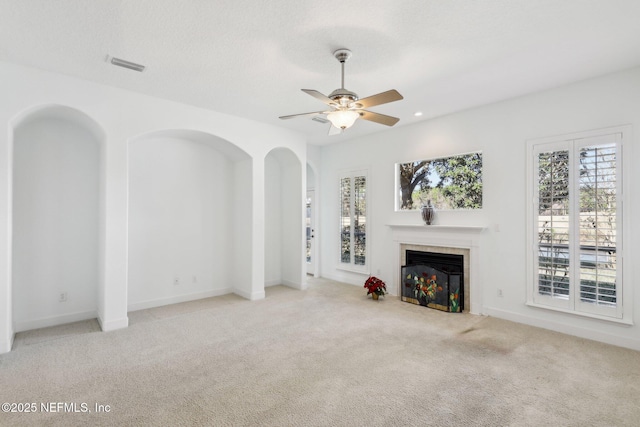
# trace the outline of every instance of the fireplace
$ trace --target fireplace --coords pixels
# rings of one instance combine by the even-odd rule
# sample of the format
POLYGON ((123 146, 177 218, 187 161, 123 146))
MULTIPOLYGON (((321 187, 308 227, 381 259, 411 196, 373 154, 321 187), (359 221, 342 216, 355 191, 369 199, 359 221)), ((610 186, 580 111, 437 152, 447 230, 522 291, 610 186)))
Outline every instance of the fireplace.
POLYGON ((470 279, 474 276, 470 274, 471 254, 470 249, 445 246, 422 245, 402 243, 399 246, 400 254, 397 272, 399 280, 397 284, 398 295, 403 301, 449 312, 471 312, 469 287, 470 279), (456 303, 452 304, 451 293, 456 303))
POLYGON ((401 268, 401 287, 402 291, 401 298, 404 301, 448 312, 462 312, 464 308, 464 255, 456 254, 411 250, 405 250, 405 264, 401 268))
POLYGON ((482 266, 480 260, 482 233, 487 227, 479 226, 445 225, 388 225, 392 229, 393 239, 397 254, 394 265, 395 274, 391 292, 401 298, 403 294, 404 282, 402 275, 402 267, 407 266, 406 251, 412 251, 461 255, 463 259, 463 269, 461 279, 462 283, 460 295, 460 311, 473 314, 484 314, 482 303, 482 266))

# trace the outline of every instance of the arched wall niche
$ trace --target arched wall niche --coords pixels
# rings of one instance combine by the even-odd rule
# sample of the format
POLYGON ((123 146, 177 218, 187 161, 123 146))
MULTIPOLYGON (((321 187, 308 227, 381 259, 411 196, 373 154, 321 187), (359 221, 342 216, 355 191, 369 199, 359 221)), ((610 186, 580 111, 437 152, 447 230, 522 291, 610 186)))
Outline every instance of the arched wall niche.
POLYGON ((242 291, 243 281, 250 283, 252 180, 252 158, 245 152, 226 140, 204 132, 192 130, 160 130, 130 139, 128 153, 129 162, 128 179, 129 196, 128 231, 128 311, 242 291))
POLYGON ((307 286, 303 278, 304 253, 303 224, 303 195, 302 166, 298 157, 289 148, 275 148, 269 152, 265 158, 265 257, 265 287, 280 284, 303 290, 307 286))
POLYGON ((104 218, 102 212, 104 194, 103 187, 103 153, 106 137, 102 127, 88 115, 71 107, 59 105, 43 105, 30 108, 16 116, 10 123, 10 138, 12 145, 12 258, 11 268, 12 320, 14 332, 61 324, 98 317, 100 308, 103 272, 104 218))
POLYGON ((10 128, 14 131, 21 127, 28 126, 30 123, 42 120, 58 120, 73 123, 89 132, 102 144, 106 138, 105 133, 100 124, 87 114, 82 111, 75 108, 59 104, 42 104, 44 105, 33 106, 26 109, 15 116, 10 122, 10 128))

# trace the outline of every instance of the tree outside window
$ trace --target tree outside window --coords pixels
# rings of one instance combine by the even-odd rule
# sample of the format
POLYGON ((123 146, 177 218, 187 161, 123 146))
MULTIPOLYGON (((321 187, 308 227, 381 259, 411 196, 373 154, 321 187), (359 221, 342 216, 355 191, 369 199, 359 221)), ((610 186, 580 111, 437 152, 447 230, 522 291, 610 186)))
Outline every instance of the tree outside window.
POLYGON ((417 210, 429 200, 439 209, 482 209, 482 153, 477 152, 468 154, 430 160, 423 160, 398 164, 399 202, 400 210, 417 210))

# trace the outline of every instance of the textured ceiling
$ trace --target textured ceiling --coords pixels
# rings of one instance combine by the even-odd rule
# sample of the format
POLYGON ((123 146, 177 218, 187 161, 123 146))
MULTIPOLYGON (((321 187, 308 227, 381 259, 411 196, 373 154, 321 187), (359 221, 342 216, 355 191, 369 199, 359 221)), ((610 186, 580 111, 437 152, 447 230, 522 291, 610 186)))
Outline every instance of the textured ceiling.
POLYGON ((640 0, 327 0, 323 1, 277 0, 266 2, 254 0, 55 0, 0 0, 0 60, 23 64, 281 126, 304 133, 312 144, 325 144, 388 129, 384 126, 360 120, 343 135, 327 137, 328 126, 304 118, 282 121, 277 116, 322 110, 323 104, 299 90, 312 88, 326 94, 340 86, 340 67, 331 52, 344 46, 354 53, 346 68, 345 87, 364 97, 394 88, 406 99, 370 110, 399 117, 401 126, 456 111, 640 65, 640 0), (104 61, 107 54, 146 65, 143 74, 116 67, 104 61), (420 119, 412 114, 422 110, 420 119))

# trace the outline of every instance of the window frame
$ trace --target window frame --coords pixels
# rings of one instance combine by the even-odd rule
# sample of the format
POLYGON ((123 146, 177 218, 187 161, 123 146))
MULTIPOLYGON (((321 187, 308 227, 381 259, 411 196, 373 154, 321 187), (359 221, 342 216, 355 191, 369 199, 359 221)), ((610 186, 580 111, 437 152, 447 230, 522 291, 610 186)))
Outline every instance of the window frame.
POLYGON ((341 171, 338 178, 337 185, 340 200, 339 204, 338 219, 338 240, 338 245, 339 251, 337 259, 337 269, 358 273, 369 274, 370 245, 371 237, 371 226, 370 201, 369 197, 371 184, 368 168, 360 168, 341 171), (355 244, 355 219, 355 179, 358 177, 365 177, 365 215, 366 220, 365 231, 365 260, 364 264, 355 264, 355 252, 354 248, 355 244), (346 178, 350 178, 350 200, 349 204, 350 216, 350 263, 342 262, 342 181, 346 178))
POLYGON ((413 212, 420 211, 421 207, 422 206, 416 205, 411 209, 402 209, 401 181, 400 174, 400 166, 404 164, 420 162, 432 162, 477 154, 481 157, 482 193, 480 200, 481 206, 478 208, 445 208, 434 203, 436 209, 440 211, 464 211, 468 212, 481 211, 484 207, 484 161, 483 150, 475 150, 473 151, 463 152, 458 154, 435 157, 417 160, 399 161, 394 164, 394 212, 413 212))
POLYGON ((527 306, 546 309, 618 323, 633 324, 631 288, 631 266, 625 262, 627 252, 623 230, 629 230, 630 216, 624 194, 631 194, 628 190, 631 158, 627 141, 631 141, 631 126, 626 125, 551 137, 527 140, 526 172, 527 186, 526 232, 527 238, 527 306), (579 244, 579 236, 575 233, 579 228, 579 173, 573 170, 579 166, 579 158, 576 157, 583 148, 598 146, 602 143, 589 142, 601 138, 610 138, 615 134, 616 152, 616 248, 617 252, 616 269, 617 288, 616 293, 617 303, 615 308, 608 308, 581 301, 580 295, 579 264, 580 257, 579 244), (570 297, 566 300, 539 294, 537 278, 538 264, 538 173, 538 153, 569 150, 570 173, 568 186, 570 194, 569 218, 570 228, 570 251, 569 256, 572 261, 570 272, 570 297))

